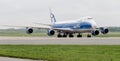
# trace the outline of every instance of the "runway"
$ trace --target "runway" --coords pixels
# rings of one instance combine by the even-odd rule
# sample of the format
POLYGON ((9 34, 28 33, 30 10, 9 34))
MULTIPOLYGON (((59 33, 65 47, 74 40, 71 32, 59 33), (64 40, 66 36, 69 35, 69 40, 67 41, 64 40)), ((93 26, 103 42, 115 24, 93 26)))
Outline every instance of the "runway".
POLYGON ((0 57, 0 60, 3 61, 44 61, 42 60, 36 60, 24 59, 16 58, 4 57, 0 57))
POLYGON ((63 38, 49 37, 0 37, 0 44, 4 44, 15 45, 120 45, 120 37, 100 37, 86 38, 63 38))

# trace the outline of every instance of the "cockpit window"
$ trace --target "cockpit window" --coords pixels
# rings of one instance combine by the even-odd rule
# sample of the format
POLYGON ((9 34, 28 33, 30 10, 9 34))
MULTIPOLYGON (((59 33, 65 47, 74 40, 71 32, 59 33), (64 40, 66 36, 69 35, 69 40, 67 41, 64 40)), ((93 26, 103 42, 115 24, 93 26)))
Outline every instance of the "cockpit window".
POLYGON ((82 18, 83 20, 87 20, 94 19, 92 17, 88 16, 82 18))
POLYGON ((94 19, 92 17, 88 17, 88 19, 94 19))

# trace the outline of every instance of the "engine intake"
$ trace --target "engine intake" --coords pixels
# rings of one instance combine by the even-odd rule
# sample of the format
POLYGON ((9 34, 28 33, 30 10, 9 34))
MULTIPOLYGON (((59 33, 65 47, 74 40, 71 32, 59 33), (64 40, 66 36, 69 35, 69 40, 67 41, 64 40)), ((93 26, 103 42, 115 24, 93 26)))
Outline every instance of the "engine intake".
POLYGON ((99 31, 97 30, 93 30, 92 33, 92 35, 97 36, 95 35, 99 35, 99 31))
POLYGON ((55 33, 55 31, 53 30, 48 30, 48 34, 49 36, 53 36, 55 33))
POLYGON ((26 28, 26 33, 29 34, 33 33, 33 29, 31 28, 26 28))

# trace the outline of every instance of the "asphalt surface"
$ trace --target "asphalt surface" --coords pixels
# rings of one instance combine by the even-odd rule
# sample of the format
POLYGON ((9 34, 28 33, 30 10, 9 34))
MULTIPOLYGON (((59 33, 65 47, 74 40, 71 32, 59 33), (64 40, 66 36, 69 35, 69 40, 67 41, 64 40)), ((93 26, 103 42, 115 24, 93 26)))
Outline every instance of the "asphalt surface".
POLYGON ((86 38, 62 38, 48 37, 0 37, 0 44, 6 44, 19 45, 23 44, 28 45, 30 44, 35 45, 47 45, 45 44, 50 45, 120 45, 120 37, 100 37, 86 38))
POLYGON ((44 61, 42 60, 34 60, 24 59, 14 58, 4 57, 0 57, 0 61, 44 61))

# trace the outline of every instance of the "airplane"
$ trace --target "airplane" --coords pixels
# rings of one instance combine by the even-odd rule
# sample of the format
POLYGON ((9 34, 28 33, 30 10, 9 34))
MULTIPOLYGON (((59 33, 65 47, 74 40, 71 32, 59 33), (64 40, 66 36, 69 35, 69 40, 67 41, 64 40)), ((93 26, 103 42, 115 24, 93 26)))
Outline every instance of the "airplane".
POLYGON ((88 16, 80 18, 80 19, 75 20, 63 21, 59 21, 59 23, 56 19, 54 14, 52 13, 54 12, 50 12, 51 24, 46 24, 36 23, 36 24, 48 26, 49 27, 34 26, 25 26, 26 28, 26 33, 30 34, 33 33, 34 29, 33 31, 33 28, 43 29, 47 29, 47 32, 48 36, 52 36, 56 34, 54 33, 57 33, 57 37, 60 38, 64 37, 62 38, 68 37, 72 38, 75 36, 73 35, 77 33, 77 37, 79 38, 82 37, 83 32, 84 33, 88 33, 87 36, 87 37, 91 37, 92 34, 94 36, 99 35, 100 31, 102 34, 107 34, 109 31, 109 29, 105 27, 97 27, 97 25, 95 21, 94 21, 92 17, 88 16))

